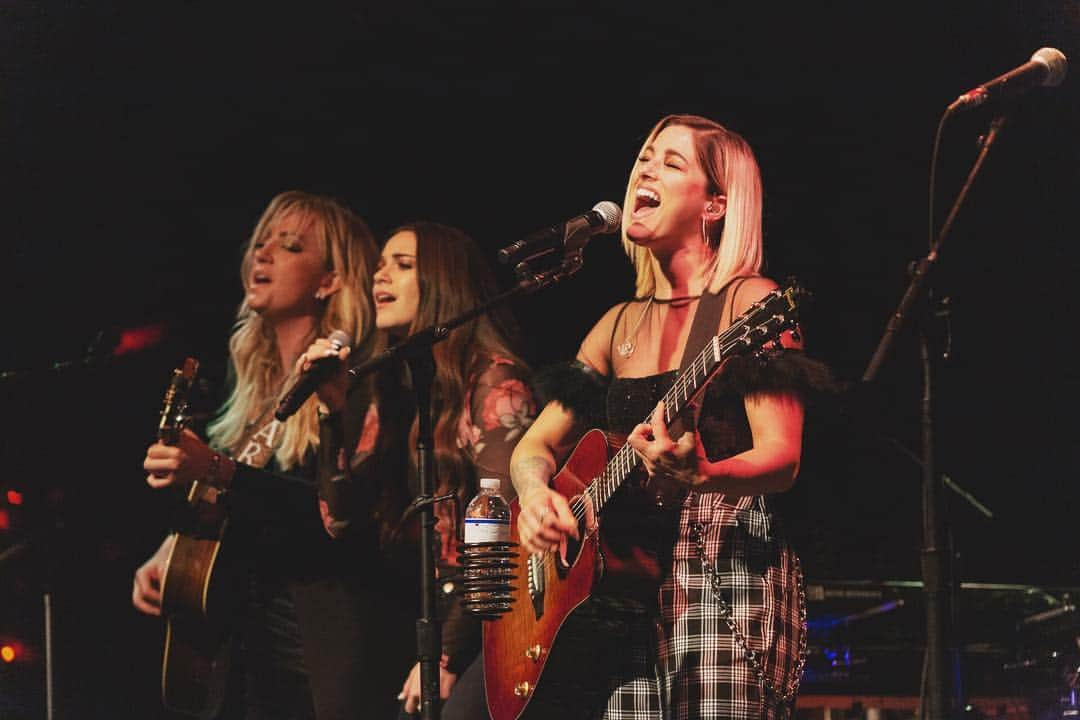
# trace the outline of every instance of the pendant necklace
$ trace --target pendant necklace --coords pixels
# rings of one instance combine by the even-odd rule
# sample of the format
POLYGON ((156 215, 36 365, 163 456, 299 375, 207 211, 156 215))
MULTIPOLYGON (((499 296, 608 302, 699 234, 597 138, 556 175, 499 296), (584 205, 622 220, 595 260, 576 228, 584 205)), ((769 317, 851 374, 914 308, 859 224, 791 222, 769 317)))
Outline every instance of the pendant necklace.
POLYGON ((656 295, 651 295, 649 299, 634 325, 632 330, 624 337, 624 341, 617 346, 617 351, 622 358, 630 358, 636 348, 635 340, 637 332, 656 295))

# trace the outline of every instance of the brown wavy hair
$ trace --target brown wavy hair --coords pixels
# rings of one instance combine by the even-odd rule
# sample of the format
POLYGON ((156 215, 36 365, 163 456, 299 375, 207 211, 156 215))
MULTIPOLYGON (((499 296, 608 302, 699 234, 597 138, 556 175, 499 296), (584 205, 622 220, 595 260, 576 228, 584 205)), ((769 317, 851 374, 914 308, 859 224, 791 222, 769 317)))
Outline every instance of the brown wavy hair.
MULTIPOLYGON (((508 359, 523 368, 527 367, 519 355, 520 337, 518 327, 504 304, 499 305, 454 328, 445 339, 432 347, 436 370, 431 396, 435 463, 439 473, 438 493, 454 492, 462 500, 475 491, 477 481, 474 465, 465 448, 459 447, 458 434, 463 415, 470 413, 464 402, 471 382, 496 357, 508 359)), ((410 335, 429 326, 445 323, 487 302, 499 293, 493 272, 475 241, 460 229, 429 221, 416 221, 398 227, 388 237, 401 232, 413 232, 417 239, 416 265, 419 294, 418 314, 409 330, 410 335)), ((414 421, 409 437, 411 448, 415 448, 419 422, 414 421)))

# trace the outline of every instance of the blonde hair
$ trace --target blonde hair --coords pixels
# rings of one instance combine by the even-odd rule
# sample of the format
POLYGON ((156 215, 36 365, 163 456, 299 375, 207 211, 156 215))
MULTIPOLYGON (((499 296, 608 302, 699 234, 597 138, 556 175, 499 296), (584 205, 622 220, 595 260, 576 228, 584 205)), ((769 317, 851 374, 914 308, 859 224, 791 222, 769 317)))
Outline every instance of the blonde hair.
MULTIPOLYGON (((694 115, 668 115, 660 120, 650 132, 642 148, 648 146, 664 128, 671 126, 681 126, 692 130, 697 158, 706 175, 709 194, 726 195, 726 211, 724 216, 709 229, 707 241, 714 250, 710 268, 703 268, 703 272, 711 272, 710 291, 716 292, 734 276, 759 274, 763 260, 762 213, 763 193, 759 166, 749 145, 742 137, 709 119, 694 115)), ((622 236, 623 246, 635 269, 635 296, 642 297, 653 295, 656 286, 655 267, 651 251, 638 245, 628 238, 624 229, 622 236)), ((633 208, 633 188, 628 184, 623 207, 633 208)))
MULTIPOLYGON (((345 331, 354 341, 354 357, 362 357, 373 350, 374 313, 370 293, 372 271, 377 255, 376 243, 365 222, 357 215, 333 199, 297 191, 286 191, 273 198, 256 224, 241 263, 241 281, 246 285, 251 275, 255 245, 277 218, 289 213, 299 213, 310 223, 313 234, 320 240, 327 270, 335 272, 340 280, 340 288, 326 299, 311 337, 304 345, 337 329, 345 331)), ((252 424, 269 417, 269 410, 275 405, 285 381, 291 378, 293 367, 283 368, 272 329, 266 321, 249 307, 246 298, 239 307, 229 343, 231 392, 207 430, 212 445, 235 453, 250 431, 252 424)), ((275 456, 283 470, 302 464, 307 454, 318 447, 317 400, 313 395, 298 411, 285 421, 275 456)))

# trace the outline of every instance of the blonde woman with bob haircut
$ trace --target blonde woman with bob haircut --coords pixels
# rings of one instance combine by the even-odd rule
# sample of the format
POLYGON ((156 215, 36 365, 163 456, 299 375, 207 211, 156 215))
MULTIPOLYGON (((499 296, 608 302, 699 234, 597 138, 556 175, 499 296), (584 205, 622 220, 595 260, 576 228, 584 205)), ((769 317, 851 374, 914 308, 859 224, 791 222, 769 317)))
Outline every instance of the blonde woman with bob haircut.
MULTIPOLYGON (((622 223, 623 245, 635 269, 635 297, 608 310, 585 337, 573 362, 543 373, 537 387, 549 401, 514 450, 510 470, 520 503, 519 539, 529 552, 551 552, 579 529, 566 498, 549 486, 550 480, 584 431, 595 426, 626 437, 653 483, 674 489, 674 499, 658 512, 653 497, 626 486, 599 525, 612 546, 638 547, 658 563, 658 583, 637 581, 609 592, 603 586, 567 619, 550 655, 592 658, 566 687, 558 687, 559 670, 547 668, 548 692, 564 704, 568 696, 581 695, 586 717, 669 719, 778 717, 791 714, 805 655, 805 611, 800 564, 775 519, 772 496, 791 488, 800 465, 805 393, 817 384, 825 369, 806 357, 790 332, 782 338, 784 350, 766 364, 730 360, 705 393, 686 433, 665 426, 661 398, 671 389, 682 363, 696 356, 700 347, 687 347, 690 336, 712 338, 778 285, 762 274, 762 184, 756 157, 743 137, 709 119, 691 114, 663 117, 648 133, 629 174, 622 223)), ((532 701, 541 713, 541 682, 532 701)))

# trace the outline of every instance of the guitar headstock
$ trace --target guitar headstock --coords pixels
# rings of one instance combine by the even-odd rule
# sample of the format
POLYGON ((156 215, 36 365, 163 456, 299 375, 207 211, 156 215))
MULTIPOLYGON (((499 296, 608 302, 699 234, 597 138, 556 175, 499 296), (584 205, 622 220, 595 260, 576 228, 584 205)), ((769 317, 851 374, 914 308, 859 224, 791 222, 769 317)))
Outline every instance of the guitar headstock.
POLYGON ((808 292, 795 278, 788 278, 784 284, 773 290, 753 304, 718 338, 722 355, 739 354, 764 355, 779 349, 781 334, 790 330, 798 337, 799 312, 801 305, 809 296, 808 292))
POLYGON ((184 361, 181 367, 174 369, 166 390, 159 419, 157 435, 160 440, 167 444, 175 444, 188 418, 187 413, 189 394, 197 373, 199 365, 199 360, 188 356, 184 361))

